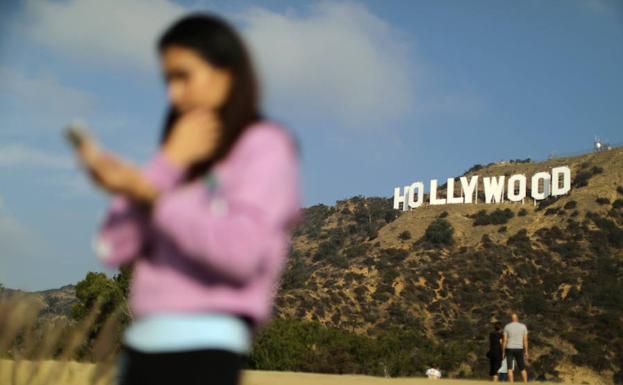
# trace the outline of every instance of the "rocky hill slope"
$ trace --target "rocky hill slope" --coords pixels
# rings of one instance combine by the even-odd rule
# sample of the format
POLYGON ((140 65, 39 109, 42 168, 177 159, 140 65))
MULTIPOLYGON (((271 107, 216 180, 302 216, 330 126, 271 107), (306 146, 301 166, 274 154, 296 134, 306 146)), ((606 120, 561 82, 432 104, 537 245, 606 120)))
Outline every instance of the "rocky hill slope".
POLYGON ((39 317, 43 319, 52 318, 71 318, 71 308, 77 301, 75 294, 75 285, 67 285, 57 289, 52 289, 34 292, 30 292, 6 288, 0 290, 0 299, 6 300, 19 298, 32 304, 40 310, 39 317))
POLYGON ((421 333, 422 343, 427 340, 450 345, 461 363, 454 372, 461 375, 483 375, 486 369, 486 339, 494 321, 508 322, 510 310, 518 312, 531 331, 531 367, 536 378, 571 379, 584 372, 590 381, 623 382, 623 148, 610 151, 535 163, 528 161, 507 162, 473 167, 465 175, 493 176, 519 174, 531 175, 564 164, 572 169, 572 189, 567 195, 538 202, 484 204, 482 197, 477 204, 425 206, 404 212, 393 209, 393 198, 367 198, 359 196, 337 202, 335 206, 318 205, 305 209, 305 220, 295 234, 289 265, 275 309, 279 316, 311 319, 329 326, 371 335, 396 327, 421 333))

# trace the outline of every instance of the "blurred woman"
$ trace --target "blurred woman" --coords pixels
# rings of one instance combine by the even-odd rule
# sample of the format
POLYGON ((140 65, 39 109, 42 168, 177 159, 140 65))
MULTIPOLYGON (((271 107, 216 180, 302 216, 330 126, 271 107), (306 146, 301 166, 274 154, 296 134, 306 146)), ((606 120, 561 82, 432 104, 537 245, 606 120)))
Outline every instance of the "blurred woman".
POLYGON ((292 135, 278 124, 263 117, 259 109, 259 90, 250 58, 238 34, 220 18, 207 14, 193 14, 178 21, 163 34, 158 43, 158 52, 170 102, 159 147, 149 162, 140 170, 120 158, 101 150, 91 141, 83 142, 78 151, 81 160, 98 186, 114 195, 95 240, 98 257, 110 268, 133 264, 129 303, 134 320, 124 334, 119 371, 119 383, 124 384, 237 384, 255 332, 270 316, 275 293, 288 251, 291 232, 300 219, 300 203, 298 149, 292 135))

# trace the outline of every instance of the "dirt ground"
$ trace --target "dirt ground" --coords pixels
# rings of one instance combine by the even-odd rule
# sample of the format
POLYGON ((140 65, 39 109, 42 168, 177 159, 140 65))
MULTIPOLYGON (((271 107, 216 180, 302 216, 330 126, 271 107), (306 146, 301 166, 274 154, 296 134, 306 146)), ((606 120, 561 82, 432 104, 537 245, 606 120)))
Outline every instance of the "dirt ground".
MULTIPOLYGON (((114 368, 109 366, 74 362, 44 361, 39 362, 21 361, 17 362, 4 359, 0 361, 0 385, 34 385, 45 384, 82 385, 93 384, 114 385, 114 368)), ((336 375, 290 372, 260 371, 244 371, 242 385, 409 385, 428 384, 431 380, 424 378, 384 378, 356 375, 336 375)), ((446 380, 442 379, 434 382, 440 385, 448 384, 477 385, 490 383, 486 381, 456 380, 446 380)), ((548 383, 539 383, 544 385, 548 383)))

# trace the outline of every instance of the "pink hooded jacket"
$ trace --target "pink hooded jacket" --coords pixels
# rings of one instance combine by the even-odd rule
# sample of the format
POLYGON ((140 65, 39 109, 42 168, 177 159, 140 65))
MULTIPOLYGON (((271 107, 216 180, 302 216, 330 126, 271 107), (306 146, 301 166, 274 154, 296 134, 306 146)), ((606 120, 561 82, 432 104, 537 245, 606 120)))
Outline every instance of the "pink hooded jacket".
POLYGON ((122 195, 114 197, 95 239, 96 255, 110 268, 134 262, 129 301, 131 310, 136 318, 161 312, 221 312, 248 317, 256 327, 270 318, 274 298, 289 249, 291 230, 301 219, 301 200, 298 156, 295 143, 286 130, 272 122, 262 121, 253 124, 245 130, 227 156, 213 166, 211 176, 189 183, 182 183, 183 170, 175 166, 159 151, 143 168, 143 174, 161 193, 150 213, 122 195))

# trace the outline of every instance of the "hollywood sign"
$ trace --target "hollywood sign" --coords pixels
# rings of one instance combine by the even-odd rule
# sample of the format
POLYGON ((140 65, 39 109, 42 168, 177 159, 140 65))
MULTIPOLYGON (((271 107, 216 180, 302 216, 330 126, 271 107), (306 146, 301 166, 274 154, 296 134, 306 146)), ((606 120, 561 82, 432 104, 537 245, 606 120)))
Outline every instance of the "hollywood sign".
MULTIPOLYGON (((528 178, 522 174, 510 175, 507 180, 505 175, 496 177, 485 177, 481 179, 477 175, 469 177, 463 176, 459 178, 460 184, 460 194, 455 197, 455 178, 447 178, 446 197, 438 197, 438 181, 434 179, 430 181, 429 200, 429 205, 462 204, 477 203, 478 197, 478 186, 480 179, 482 183, 482 188, 486 204, 503 202, 505 196, 508 201, 515 202, 523 202, 527 195, 527 186, 528 178)), ((550 172, 537 172, 530 179, 530 195, 535 203, 550 196, 558 196, 567 194, 571 187, 571 172, 568 166, 553 167, 550 172)), ((394 209, 400 209, 400 203, 404 211, 422 206, 424 202, 424 183, 419 181, 403 187, 402 192, 400 187, 394 187, 394 209)))

